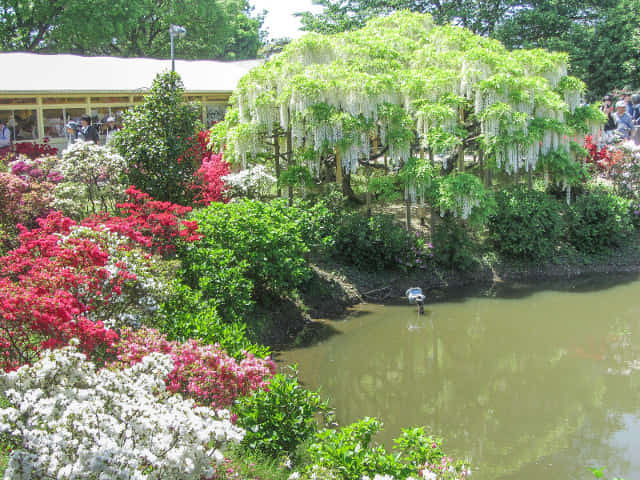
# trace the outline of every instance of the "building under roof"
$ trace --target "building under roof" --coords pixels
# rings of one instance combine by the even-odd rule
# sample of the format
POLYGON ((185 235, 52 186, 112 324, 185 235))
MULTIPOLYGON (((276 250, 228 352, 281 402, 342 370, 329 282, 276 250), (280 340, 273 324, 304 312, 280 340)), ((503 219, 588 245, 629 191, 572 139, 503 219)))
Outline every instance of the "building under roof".
MULTIPOLYGON (((25 53, 0 53, 3 74, 0 78, 0 117, 11 130, 15 142, 31 141, 48 137, 52 144, 62 145, 66 143, 64 124, 71 120, 78 121, 82 114, 89 114, 99 129, 107 117, 112 116, 119 122, 124 111, 134 105, 141 102, 157 74, 171 70, 171 60, 140 58, 86 57, 71 55, 49 55, 25 53)), ((201 102, 203 124, 207 125, 222 118, 229 98, 240 78, 252 68, 260 64, 261 60, 230 62, 202 60, 195 61, 175 60, 175 70, 182 78, 187 99, 201 102)))

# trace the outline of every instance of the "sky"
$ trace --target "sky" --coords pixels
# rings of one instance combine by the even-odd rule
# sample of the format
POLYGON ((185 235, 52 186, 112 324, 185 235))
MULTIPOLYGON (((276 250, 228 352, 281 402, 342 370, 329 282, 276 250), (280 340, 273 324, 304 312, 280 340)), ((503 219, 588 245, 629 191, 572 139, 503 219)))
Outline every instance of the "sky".
POLYGON ((265 17, 264 28, 269 31, 268 38, 272 39, 284 37, 297 38, 304 33, 298 30, 300 26, 300 22, 298 18, 293 16, 294 13, 304 11, 320 12, 322 8, 316 5, 312 5, 312 0, 249 0, 250 4, 256 8, 256 13, 266 9, 268 13, 265 17))

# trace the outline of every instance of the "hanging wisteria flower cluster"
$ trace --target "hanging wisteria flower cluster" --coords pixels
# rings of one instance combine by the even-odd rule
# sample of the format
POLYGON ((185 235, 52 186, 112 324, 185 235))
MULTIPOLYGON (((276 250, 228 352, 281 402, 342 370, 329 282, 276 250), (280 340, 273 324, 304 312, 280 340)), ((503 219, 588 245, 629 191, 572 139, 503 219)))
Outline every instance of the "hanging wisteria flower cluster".
MULTIPOLYGON (((462 144, 471 120, 478 120, 484 147, 509 174, 535 168, 539 157, 559 148, 569 151, 569 143, 580 136, 567 120, 580 112, 584 85, 580 80, 567 76, 567 54, 533 50, 509 51, 498 41, 478 36, 460 27, 435 25, 429 15, 401 12, 382 18, 373 19, 361 30, 331 35, 308 35, 288 45, 281 54, 252 71, 241 80, 232 100, 234 107, 220 132, 228 149, 227 158, 246 161, 246 156, 271 151, 274 138, 290 135, 290 145, 295 148, 312 149, 324 160, 340 156, 345 173, 354 173, 363 160, 369 161, 374 139, 398 167, 408 160, 416 143, 415 131, 421 145, 442 156, 462 144)), ((580 127, 590 128, 598 122, 594 113, 593 119, 580 127)))
POLYGON ((120 371, 99 370, 72 346, 55 351, 45 352, 37 363, 0 376, 0 385, 13 407, 0 409, 0 433, 9 434, 18 439, 21 447, 11 452, 4 478, 55 478, 61 480, 84 478, 190 480, 198 480, 212 473, 211 462, 223 460, 222 449, 231 442, 242 441, 245 432, 231 423, 228 412, 195 406, 193 401, 165 392, 165 378, 174 368, 170 355, 153 353, 131 367, 120 371))

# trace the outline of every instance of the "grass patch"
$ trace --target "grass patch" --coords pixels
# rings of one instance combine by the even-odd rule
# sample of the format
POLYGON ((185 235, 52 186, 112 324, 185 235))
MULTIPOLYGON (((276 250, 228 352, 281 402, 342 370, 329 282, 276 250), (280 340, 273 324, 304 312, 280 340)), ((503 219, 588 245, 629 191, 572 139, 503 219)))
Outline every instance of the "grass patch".
POLYGON ((275 459, 262 455, 257 452, 247 452, 246 450, 235 447, 225 452, 226 457, 223 463, 219 465, 217 471, 214 475, 213 479, 218 480, 260 480, 264 479, 275 480, 287 480, 293 471, 285 465, 286 459, 275 459))

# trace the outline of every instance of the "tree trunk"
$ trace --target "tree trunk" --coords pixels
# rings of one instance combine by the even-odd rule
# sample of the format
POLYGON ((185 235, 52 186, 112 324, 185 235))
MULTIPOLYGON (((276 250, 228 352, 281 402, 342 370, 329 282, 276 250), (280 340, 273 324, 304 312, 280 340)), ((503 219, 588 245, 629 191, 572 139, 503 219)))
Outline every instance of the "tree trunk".
POLYGON ((344 174, 342 177, 342 189, 343 195, 352 201, 358 204, 363 204, 362 200, 357 197, 351 186, 350 179, 351 181, 351 174, 344 174))
POLYGON ((372 211, 371 200, 370 179, 372 171, 372 169, 370 168, 366 168, 365 172, 366 172, 367 185, 366 194, 366 205, 367 217, 371 218, 372 211))
POLYGON ((406 205, 406 222, 407 230, 410 234, 411 232, 411 204, 410 199, 407 198, 405 201, 406 205))
POLYGON ((282 196, 282 191, 280 183, 281 166, 280 163, 280 138, 278 135, 274 135, 274 154, 275 168, 277 183, 277 196, 280 197, 282 196))
MULTIPOLYGON (((286 140, 287 146, 287 153, 286 151, 287 159, 287 167, 288 169, 292 167, 293 159, 293 153, 292 132, 290 128, 287 132, 286 140)), ((288 185, 288 205, 291 206, 293 202, 293 187, 288 185)))
POLYGON ((335 151, 336 167, 336 183, 340 185, 341 184, 343 184, 343 176, 341 158, 340 152, 338 148, 337 147, 335 151))
MULTIPOLYGON (((458 156, 459 165, 458 167, 460 172, 464 172, 465 168, 464 161, 464 141, 460 144, 458 156)), ((464 114, 464 110, 461 106, 459 115, 460 121, 461 124, 464 125, 464 121, 465 119, 464 114)))

